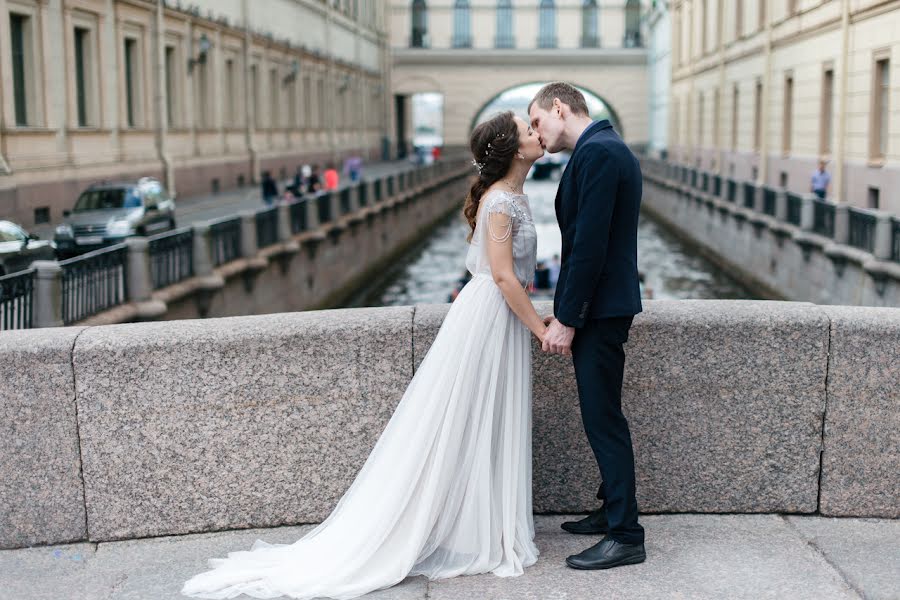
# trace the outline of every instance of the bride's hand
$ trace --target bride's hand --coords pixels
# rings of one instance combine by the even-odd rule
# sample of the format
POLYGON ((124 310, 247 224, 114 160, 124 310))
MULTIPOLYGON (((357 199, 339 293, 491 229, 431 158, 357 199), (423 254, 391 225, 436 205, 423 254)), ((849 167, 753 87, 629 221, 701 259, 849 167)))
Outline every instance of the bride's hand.
POLYGON ((545 326, 540 332, 535 335, 542 346, 546 335, 548 329, 549 328, 545 326))

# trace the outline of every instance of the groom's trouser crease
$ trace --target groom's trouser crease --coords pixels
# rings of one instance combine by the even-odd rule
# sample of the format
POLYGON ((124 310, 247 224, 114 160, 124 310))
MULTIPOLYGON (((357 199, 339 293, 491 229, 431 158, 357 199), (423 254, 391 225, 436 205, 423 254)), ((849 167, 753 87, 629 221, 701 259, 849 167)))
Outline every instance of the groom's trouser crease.
POLYGON ((604 319, 589 319, 583 328, 577 330, 573 343, 572 352, 584 428, 601 473, 602 483, 597 496, 603 498, 609 524, 609 535, 618 542, 630 544, 644 542, 644 530, 638 523, 634 457, 629 427, 621 407, 621 396, 625 359, 623 345, 627 340, 633 317, 617 317, 604 319))

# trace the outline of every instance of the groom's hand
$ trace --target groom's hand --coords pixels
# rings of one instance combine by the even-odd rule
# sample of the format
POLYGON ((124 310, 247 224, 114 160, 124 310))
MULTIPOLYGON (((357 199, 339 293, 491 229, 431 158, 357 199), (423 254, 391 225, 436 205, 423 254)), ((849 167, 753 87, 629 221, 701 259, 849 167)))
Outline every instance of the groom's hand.
POLYGON ((543 322, 545 326, 549 326, 551 322, 555 320, 555 318, 552 314, 548 316, 544 317, 543 322))
POLYGON ((553 319, 546 332, 542 346, 542 351, 569 356, 567 355, 571 355, 571 346, 575 332, 574 328, 563 325, 557 320, 553 319))

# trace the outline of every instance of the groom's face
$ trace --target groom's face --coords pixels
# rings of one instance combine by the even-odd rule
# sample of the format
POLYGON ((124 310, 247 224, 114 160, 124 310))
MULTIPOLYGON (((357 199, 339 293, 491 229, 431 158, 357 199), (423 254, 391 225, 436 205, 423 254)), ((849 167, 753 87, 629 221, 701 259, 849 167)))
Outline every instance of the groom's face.
POLYGON ((563 150, 562 143, 562 135, 564 128, 564 123, 561 117, 561 107, 557 106, 558 100, 554 98, 554 104, 550 106, 549 110, 542 108, 536 103, 532 104, 529 114, 531 125, 535 132, 539 135, 542 147, 548 152, 553 153, 563 150))

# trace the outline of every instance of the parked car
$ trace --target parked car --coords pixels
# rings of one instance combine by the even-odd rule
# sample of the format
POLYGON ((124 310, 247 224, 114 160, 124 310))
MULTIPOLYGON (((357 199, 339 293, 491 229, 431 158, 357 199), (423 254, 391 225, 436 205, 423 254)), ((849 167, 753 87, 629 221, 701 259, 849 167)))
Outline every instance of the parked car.
POLYGON ((148 236, 176 228, 175 207, 174 197, 169 195, 162 184, 154 178, 145 177, 134 182, 102 183, 92 185, 80 195, 72 210, 64 212, 64 221, 56 229, 54 238, 57 248, 58 257, 62 259, 121 242, 129 236, 148 236))
POLYGON ((28 269, 32 261, 39 260, 55 260, 55 246, 53 242, 48 240, 40 240, 37 235, 28 233, 24 229, 9 221, 1 220, 0 225, 0 276, 28 269))

